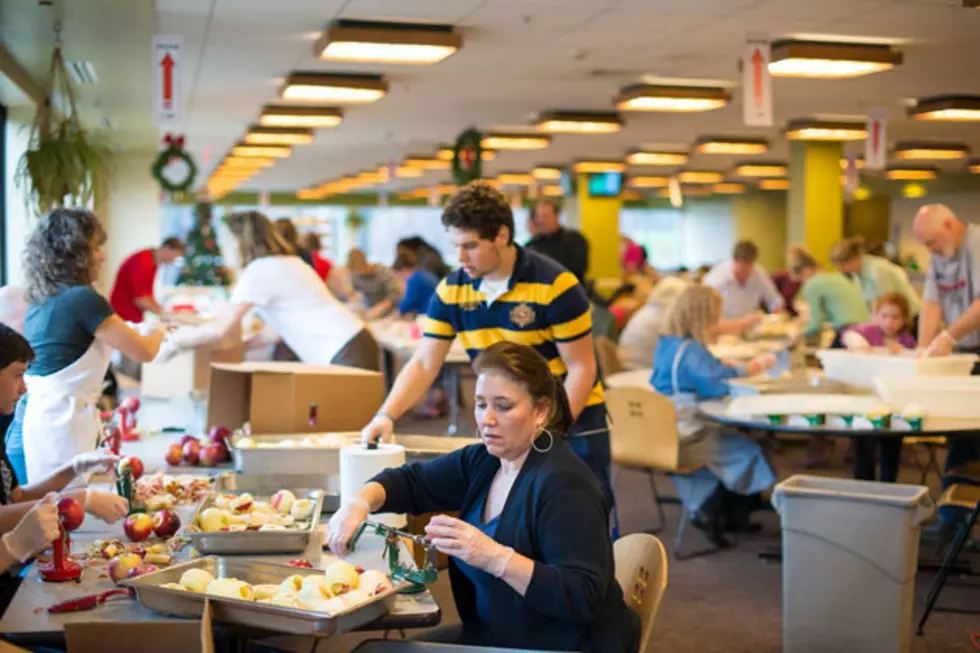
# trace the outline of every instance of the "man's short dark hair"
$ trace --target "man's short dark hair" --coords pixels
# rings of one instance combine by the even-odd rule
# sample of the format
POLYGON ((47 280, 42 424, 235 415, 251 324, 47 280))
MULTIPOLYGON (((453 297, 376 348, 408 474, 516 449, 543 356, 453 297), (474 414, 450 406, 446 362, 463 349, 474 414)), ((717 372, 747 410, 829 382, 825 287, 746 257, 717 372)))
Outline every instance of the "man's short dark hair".
POLYGON ((736 243, 733 252, 733 260, 737 262, 748 263, 755 263, 758 258, 758 249, 754 242, 750 240, 741 240, 736 243))
POLYGON ((4 324, 0 323, 0 369, 3 369, 14 363, 29 363, 33 361, 35 357, 35 353, 26 338, 10 327, 4 324))
POLYGON ((458 190, 445 207, 442 216, 442 222, 445 227, 454 227, 458 229, 477 232, 478 238, 491 241, 496 238, 501 227, 508 227, 508 244, 513 243, 514 231, 514 220, 511 207, 502 193, 485 183, 474 182, 458 190))
POLYGON ((179 238, 175 237, 171 237, 164 240, 161 247, 165 247, 173 249, 184 253, 184 246, 183 241, 179 238))
POLYGON ((561 213, 561 206, 559 202, 555 200, 551 199, 543 199, 536 202, 534 206, 534 211, 532 211, 532 217, 536 213, 536 209, 540 206, 546 206, 551 207, 556 217, 560 217, 561 213))

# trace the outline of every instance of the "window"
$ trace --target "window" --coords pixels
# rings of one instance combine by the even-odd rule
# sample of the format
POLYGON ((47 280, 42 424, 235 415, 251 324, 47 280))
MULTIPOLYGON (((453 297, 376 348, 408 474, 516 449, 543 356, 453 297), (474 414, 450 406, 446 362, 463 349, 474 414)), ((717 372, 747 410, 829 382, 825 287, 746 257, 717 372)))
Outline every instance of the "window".
POLYGON ((728 257, 734 242, 734 221, 728 202, 708 201, 687 202, 681 209, 669 208, 623 209, 620 214, 620 232, 647 249, 650 264, 656 269, 669 270, 684 266, 692 269, 704 264, 713 264, 728 257))

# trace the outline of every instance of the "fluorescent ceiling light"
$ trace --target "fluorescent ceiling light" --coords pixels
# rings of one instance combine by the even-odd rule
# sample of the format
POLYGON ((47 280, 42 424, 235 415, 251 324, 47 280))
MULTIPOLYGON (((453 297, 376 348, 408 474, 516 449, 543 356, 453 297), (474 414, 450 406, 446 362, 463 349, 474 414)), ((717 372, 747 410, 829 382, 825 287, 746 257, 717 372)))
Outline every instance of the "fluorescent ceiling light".
POLYGON ((887 45, 850 43, 784 40, 772 43, 769 71, 772 76, 835 79, 850 78, 888 70, 902 63, 903 57, 901 52, 887 45))
POLYGON ((451 166, 450 162, 433 157, 423 156, 407 156, 402 162, 402 167, 413 167, 425 170, 448 170, 451 166))
POLYGON ((670 152, 644 151, 636 150, 628 153, 626 157, 627 164, 637 166, 674 166, 687 164, 688 159, 688 154, 683 152, 670 152))
POLYGON ((789 189, 790 183, 788 179, 764 179, 759 182, 759 187, 764 190, 784 190, 789 189))
POLYGON ((297 199, 304 200, 312 200, 321 199, 323 196, 322 191, 318 188, 314 188, 312 189, 304 189, 298 190, 295 194, 297 199))
MULTIPOLYGON (((454 157, 454 151, 452 147, 444 146, 439 149, 435 157, 444 161, 452 161, 454 157)), ((496 157, 496 151, 481 148, 481 161, 493 161, 496 157)))
POLYGON ((395 176, 399 178, 417 178, 422 176, 426 173, 423 168, 415 166, 407 166, 403 165, 396 168, 395 172, 395 176))
POLYGON ((93 65, 90 61, 80 60, 70 60, 66 62, 66 68, 69 76, 76 85, 98 85, 99 79, 93 65))
POLYGON ((787 125, 785 135, 789 140, 835 141, 863 140, 867 137, 866 124, 862 122, 834 121, 826 121, 814 119, 791 120, 787 125))
POLYGON ((557 111, 541 113, 535 125, 538 130, 549 133, 601 134, 619 132, 623 126, 623 122, 618 113, 611 112, 557 111))
POLYGON ((290 74, 280 87, 279 94, 283 99, 302 101, 348 103, 366 103, 373 102, 384 96, 388 89, 387 82, 379 75, 371 75, 303 72, 290 74))
POLYGON ((968 164, 968 170, 972 173, 980 173, 980 159, 972 159, 968 164))
POLYGON ((724 176, 721 172, 698 170, 686 170, 679 173, 679 179, 682 183, 695 184, 715 184, 724 181, 724 176))
POLYGON ((561 166, 537 166, 532 169, 531 174, 534 179, 539 180, 559 180, 561 177, 561 166))
POLYGON ((739 177, 785 177, 788 172, 787 165, 776 162, 744 162, 736 165, 732 174, 739 177))
POLYGON ((500 133, 493 133, 484 135, 480 145, 484 148, 495 150, 525 150, 542 149, 548 147, 551 142, 551 137, 540 134, 524 134, 514 133, 510 134, 500 133))
POLYGON ((558 197, 563 196, 564 193, 562 187, 559 185, 546 185, 539 188, 540 192, 543 196, 552 197, 558 197))
POLYGON ((936 168, 923 167, 919 168, 907 167, 889 167, 886 171, 886 178, 892 180, 928 180, 936 178, 938 171, 936 168))
POLYGON ((451 25, 419 24, 350 20, 338 20, 333 22, 314 44, 314 56, 325 60, 425 65, 437 63, 457 52, 462 44, 462 40, 451 25))
POLYGON ((694 150, 699 153, 710 154, 739 154, 748 155, 765 153, 769 148, 769 143, 764 139, 753 139, 706 136, 698 139, 695 143, 694 150))
POLYGON ((948 160, 965 158, 970 154, 970 149, 967 145, 959 143, 918 142, 909 141, 897 143, 894 149, 895 157, 901 160, 948 160))
POLYGON ((504 172, 497 175, 496 180, 502 185, 519 186, 528 186, 533 183, 533 179, 531 175, 527 173, 511 172, 504 172))
POLYGON ((336 126, 343 120, 343 112, 338 108, 318 107, 276 106, 266 106, 263 110, 259 122, 264 127, 320 128, 327 128, 336 126))
POLYGON ((917 100, 915 105, 908 110, 908 115, 914 119, 925 120, 970 121, 980 121, 980 96, 936 96, 917 100))
POLYGON ((664 188, 668 186, 669 178, 665 176, 630 176, 628 182, 630 186, 637 188, 664 188))
POLYGON ((615 100, 616 108, 625 111, 690 112, 707 111, 723 107, 730 101, 730 94, 723 88, 688 86, 632 85, 621 89, 615 100))
POLYGON ((311 142, 313 137, 313 130, 290 128, 260 127, 253 126, 249 130, 245 137, 245 143, 252 145, 296 145, 307 144, 311 142))
POLYGON ((276 158, 268 157, 241 157, 229 156, 223 160, 218 168, 227 169, 239 169, 243 168, 250 169, 259 169, 272 165, 276 162, 276 158))
POLYGON ((231 154, 236 157, 245 157, 282 158, 290 156, 293 150, 289 147, 273 146, 261 146, 240 144, 235 146, 232 150, 231 154))
POLYGON ((746 192, 746 187, 744 183, 724 182, 722 183, 714 184, 711 188, 713 193, 722 194, 740 194, 746 192))
POLYGON ((354 183, 358 186, 367 186, 385 183, 389 180, 389 176, 386 169, 376 170, 362 171, 356 175, 354 183))
POLYGON ((621 161, 582 160, 574 163, 572 168, 575 173, 590 173, 613 172, 621 172, 625 171, 625 164, 621 161))

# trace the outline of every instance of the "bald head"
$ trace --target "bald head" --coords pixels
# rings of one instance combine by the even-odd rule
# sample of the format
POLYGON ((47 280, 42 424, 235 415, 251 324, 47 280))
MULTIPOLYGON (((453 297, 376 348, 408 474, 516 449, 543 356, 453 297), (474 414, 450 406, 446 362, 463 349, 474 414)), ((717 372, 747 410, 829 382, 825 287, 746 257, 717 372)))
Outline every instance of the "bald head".
POLYGON ((953 256, 961 244, 966 227, 949 208, 942 204, 930 204, 922 207, 915 216, 913 228, 916 239, 926 247, 932 254, 945 257, 953 256))

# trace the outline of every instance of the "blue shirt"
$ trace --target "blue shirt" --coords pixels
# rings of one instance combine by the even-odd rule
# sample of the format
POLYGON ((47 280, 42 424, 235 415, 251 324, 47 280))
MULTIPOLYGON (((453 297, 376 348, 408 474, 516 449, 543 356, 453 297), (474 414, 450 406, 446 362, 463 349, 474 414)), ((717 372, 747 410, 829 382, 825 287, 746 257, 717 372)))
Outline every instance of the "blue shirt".
POLYGON ((717 399, 727 396, 730 392, 727 380, 743 375, 739 369, 724 364, 717 358, 702 344, 690 338, 683 339, 675 336, 661 336, 658 341, 650 383, 657 392, 666 396, 674 395, 673 372, 674 360, 683 342, 689 342, 681 356, 677 372, 677 392, 695 394, 699 400, 717 399))
POLYGON ((96 329, 114 312, 106 298, 89 286, 64 286, 55 294, 40 302, 29 304, 24 326, 24 334, 35 352, 35 360, 29 365, 29 374, 37 376, 46 376, 62 370, 82 357, 94 341, 96 329))
MULTIPOLYGON (((475 602, 477 616, 484 622, 491 623, 492 611, 488 583, 495 582, 501 582, 485 571, 476 568, 460 560, 458 564, 460 569, 473 584, 476 593, 475 602)), ((493 540, 499 520, 499 515, 484 524, 482 520, 482 515, 489 492, 489 487, 481 499, 475 502, 461 517, 464 521, 476 527, 493 540)))
POLYGON ((439 282, 438 278, 430 272, 422 269, 417 269, 407 279, 404 294, 398 307, 399 313, 403 315, 412 314, 420 315, 425 314, 437 287, 439 282))

